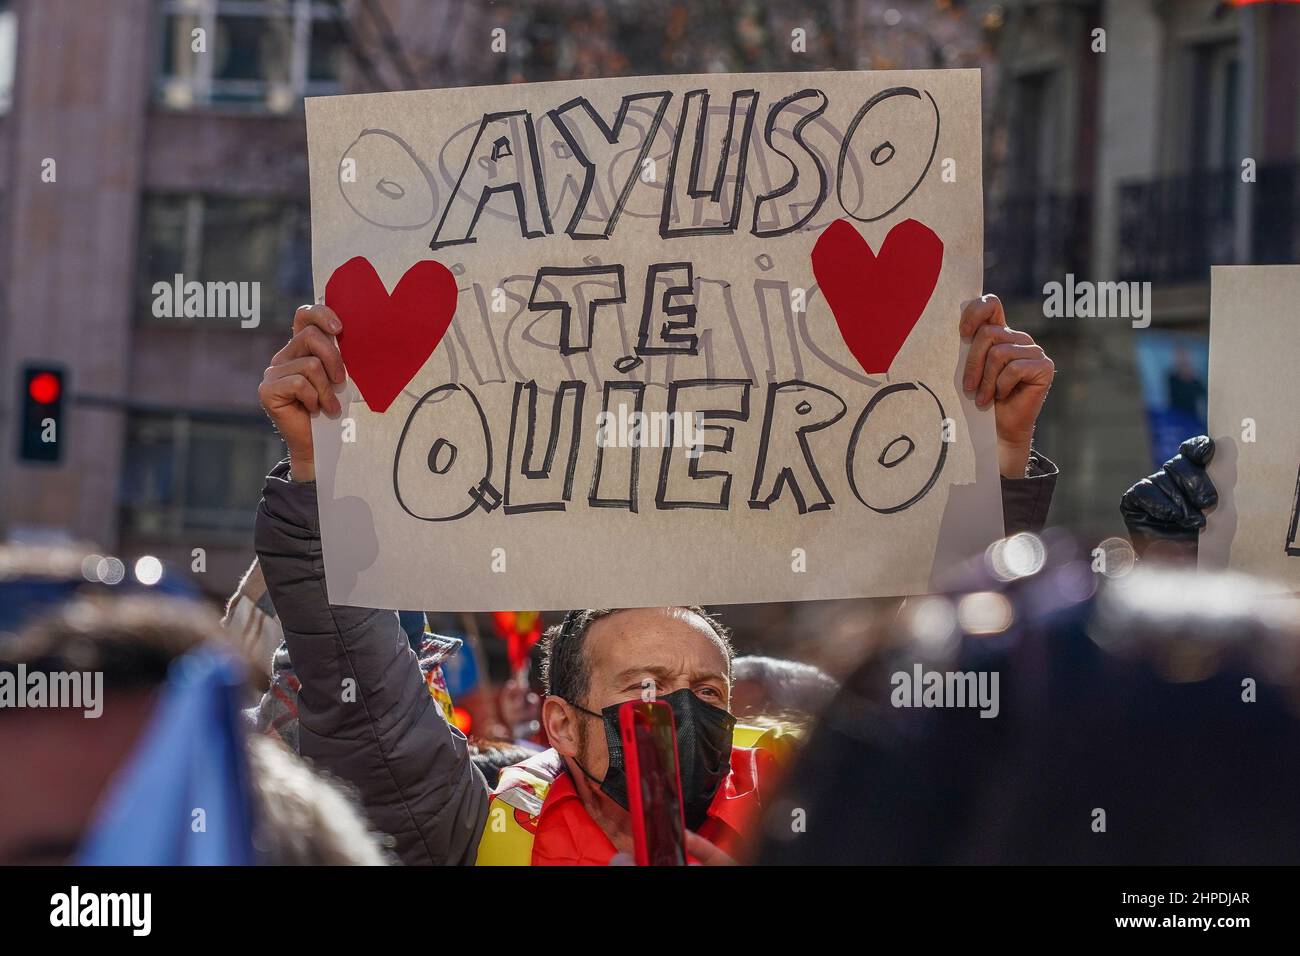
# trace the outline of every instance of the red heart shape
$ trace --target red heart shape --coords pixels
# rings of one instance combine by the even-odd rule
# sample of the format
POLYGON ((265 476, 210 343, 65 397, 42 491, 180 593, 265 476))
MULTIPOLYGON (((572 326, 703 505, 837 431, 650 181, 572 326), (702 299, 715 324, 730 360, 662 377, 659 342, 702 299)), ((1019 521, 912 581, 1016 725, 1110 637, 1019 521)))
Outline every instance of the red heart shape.
POLYGON ((838 219, 823 230, 812 251, 813 273, 834 315, 844 341, 866 374, 885 374, 926 307, 937 284, 943 257, 943 243, 933 231, 917 220, 907 219, 890 229, 877 255, 848 219, 838 219))
POLYGON ((423 260, 410 267, 389 294, 370 261, 358 255, 335 270, 325 286, 325 304, 336 312, 344 328, 336 338, 348 372, 371 410, 383 413, 436 349, 454 316, 458 293, 453 275, 438 261, 423 260))

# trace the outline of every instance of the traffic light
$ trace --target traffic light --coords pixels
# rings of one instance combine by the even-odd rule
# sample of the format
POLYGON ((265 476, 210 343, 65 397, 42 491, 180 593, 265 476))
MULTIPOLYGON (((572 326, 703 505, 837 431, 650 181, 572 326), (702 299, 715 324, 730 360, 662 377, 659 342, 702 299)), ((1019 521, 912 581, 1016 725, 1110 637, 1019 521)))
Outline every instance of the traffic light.
POLYGON ((64 425, 63 410, 65 387, 65 371, 62 367, 29 365, 22 368, 20 402, 21 409, 19 457, 21 461, 57 463, 61 458, 64 425))

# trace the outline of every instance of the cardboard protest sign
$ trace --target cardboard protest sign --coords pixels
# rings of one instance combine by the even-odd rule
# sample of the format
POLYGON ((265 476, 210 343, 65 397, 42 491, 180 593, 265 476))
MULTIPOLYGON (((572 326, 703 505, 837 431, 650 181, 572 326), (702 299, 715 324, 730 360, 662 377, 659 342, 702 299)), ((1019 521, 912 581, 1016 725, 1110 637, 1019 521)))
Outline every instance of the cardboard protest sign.
POLYGON ((1241 570, 1275 581, 1281 590, 1300 590, 1300 381, 1294 372, 1300 365, 1300 266, 1221 266, 1212 268, 1208 401, 1208 427, 1217 447, 1208 469, 1220 499, 1199 539, 1198 557, 1201 568, 1241 570))
POLYGON ((959 390, 959 303, 981 293, 982 233, 979 75, 971 70, 650 77, 320 98, 307 100, 315 290, 343 319, 339 344, 349 372, 341 416, 314 421, 318 493, 329 596, 335 603, 464 610, 748 602, 914 593, 930 588, 933 574, 1002 534, 992 411, 978 412, 959 390))

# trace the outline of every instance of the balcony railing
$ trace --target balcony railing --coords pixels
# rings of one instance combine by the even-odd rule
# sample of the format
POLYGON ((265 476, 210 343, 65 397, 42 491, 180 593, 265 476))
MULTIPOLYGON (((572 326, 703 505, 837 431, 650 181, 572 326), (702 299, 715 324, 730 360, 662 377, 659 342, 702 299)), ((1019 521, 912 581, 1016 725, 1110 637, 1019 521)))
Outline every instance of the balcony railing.
POLYGON ((985 288, 1006 297, 1040 295, 1045 282, 1060 281, 1066 273, 1087 274, 1090 257, 1091 227, 1091 196, 1084 193, 1013 196, 989 200, 986 222, 985 288))
POLYGON ((1243 183, 1240 169, 1215 170, 1123 184, 1119 188, 1119 246, 1118 269, 1121 279, 1161 281, 1208 280, 1210 265, 1245 263, 1265 264, 1295 262, 1300 251, 1300 229, 1296 221, 1300 206, 1300 166, 1265 166, 1257 169, 1255 182, 1243 183), (1247 249, 1239 250, 1237 240, 1239 203, 1250 202, 1250 224, 1247 249))

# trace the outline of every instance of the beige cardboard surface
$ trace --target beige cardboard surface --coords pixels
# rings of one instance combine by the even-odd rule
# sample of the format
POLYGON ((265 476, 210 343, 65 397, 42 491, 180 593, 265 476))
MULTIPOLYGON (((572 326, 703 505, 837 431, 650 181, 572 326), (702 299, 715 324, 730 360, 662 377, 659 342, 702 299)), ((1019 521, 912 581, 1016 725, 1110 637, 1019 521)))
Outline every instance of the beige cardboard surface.
POLYGON ((1297 532, 1298 478, 1300 467, 1300 266, 1220 266, 1212 269, 1208 426, 1217 447, 1208 471, 1219 493, 1219 503, 1209 515, 1199 542, 1199 561, 1201 568, 1241 570, 1275 581, 1283 589, 1300 590, 1300 536, 1297 532))
MULTIPOLYGON (((307 100, 314 279, 318 300, 340 301, 341 265, 363 256, 404 309, 423 309, 420 289, 436 289, 444 265, 455 282, 454 319, 427 360, 428 329, 439 324, 433 304, 416 331, 385 337, 386 308, 362 308, 340 339, 350 372, 338 418, 317 416, 313 426, 324 555, 331 601, 365 606, 465 610, 749 602, 919 593, 951 565, 1002 534, 992 411, 978 412, 960 390, 959 303, 982 292, 981 102, 978 70, 651 77, 316 98, 307 100), (919 317, 896 352, 878 338, 910 310, 919 317), (813 247, 825 234, 823 265, 835 261, 833 283, 817 283, 813 247), (643 413, 641 448, 628 427, 639 396, 643 413), (938 274, 927 300, 924 277, 931 266, 938 274)), ((348 282, 366 271, 352 262, 348 282)))

